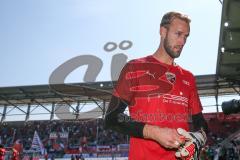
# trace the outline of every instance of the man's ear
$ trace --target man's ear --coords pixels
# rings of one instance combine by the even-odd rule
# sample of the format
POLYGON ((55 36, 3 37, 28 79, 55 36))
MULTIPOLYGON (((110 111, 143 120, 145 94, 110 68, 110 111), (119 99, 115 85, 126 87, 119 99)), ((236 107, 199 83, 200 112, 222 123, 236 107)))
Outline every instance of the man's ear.
POLYGON ((165 27, 160 27, 160 34, 162 38, 165 38, 167 33, 167 28, 165 27))

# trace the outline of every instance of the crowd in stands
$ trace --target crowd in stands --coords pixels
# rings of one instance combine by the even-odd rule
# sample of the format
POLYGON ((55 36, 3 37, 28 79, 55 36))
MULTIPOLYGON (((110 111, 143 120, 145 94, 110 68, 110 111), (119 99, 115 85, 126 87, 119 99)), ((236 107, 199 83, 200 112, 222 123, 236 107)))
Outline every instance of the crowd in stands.
POLYGON ((61 120, 55 121, 42 121, 18 122, 14 122, 4 123, 0 125, 0 143, 7 147, 11 147, 16 140, 21 140, 22 145, 23 143, 24 150, 28 150, 31 148, 33 136, 35 131, 37 131, 41 140, 46 148, 49 150, 56 148, 56 144, 60 145, 60 148, 79 148, 79 146, 92 145, 115 145, 123 143, 128 143, 128 139, 127 136, 117 133, 111 130, 104 130, 103 119, 96 119, 98 120, 80 121, 59 121, 61 120), (56 133, 68 133, 68 139, 64 140, 64 138, 60 138, 59 136, 54 140, 50 138, 50 134, 55 132, 56 133))
MULTIPOLYGON (((107 145, 111 146, 115 146, 119 144, 128 144, 129 137, 125 135, 120 134, 110 130, 104 130, 103 119, 96 119, 94 120, 73 120, 69 121, 65 120, 49 121, 40 121, 18 122, 12 122, 2 123, 0 126, 0 144, 4 145, 4 147, 12 147, 17 140, 21 143, 24 151, 30 150, 32 144, 34 132, 37 131, 40 138, 42 142, 44 147, 48 153, 54 152, 55 153, 59 153, 62 155, 69 151, 74 149, 83 153, 86 152, 92 152, 88 150, 88 146, 107 145), (67 133, 66 137, 61 137, 59 133, 67 133), (56 138, 51 138, 51 133, 56 133, 56 138)), ((233 143, 232 147, 225 148, 220 146, 221 142, 230 135, 240 129, 240 121, 220 121, 216 118, 207 120, 210 131, 208 135, 208 144, 203 150, 201 155, 201 159, 207 160, 205 159, 211 160, 216 159, 216 154, 218 157, 218 159, 232 159, 228 157, 236 157, 236 152, 233 148, 240 145, 233 143)))
POLYGON ((240 156, 240 136, 239 134, 239 139, 231 140, 227 141, 229 142, 224 142, 224 140, 234 133, 238 131, 240 131, 240 122, 238 119, 228 120, 215 117, 216 118, 213 118, 207 119, 209 129, 207 145, 206 146, 203 150, 201 155, 201 159, 204 160, 238 160, 240 159, 239 154, 240 156))

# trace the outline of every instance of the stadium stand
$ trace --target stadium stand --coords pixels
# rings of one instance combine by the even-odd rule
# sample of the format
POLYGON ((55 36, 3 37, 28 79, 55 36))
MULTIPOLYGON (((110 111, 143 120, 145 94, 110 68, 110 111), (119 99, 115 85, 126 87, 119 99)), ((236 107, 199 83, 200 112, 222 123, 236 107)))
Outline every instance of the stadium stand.
MULTIPOLYGON (((18 122, 13 122, 3 123, 0 127, 1 142, 5 148, 10 148, 14 146, 16 142, 22 146, 20 150, 22 158, 31 156, 44 158, 44 156, 59 158, 69 158, 72 156, 82 156, 86 158, 103 157, 126 157, 128 154, 128 136, 123 135, 110 130, 105 130, 104 128, 102 119, 96 119, 92 120, 86 120, 42 121, 18 122), (33 150, 32 145, 35 131, 38 133, 40 141, 42 142, 44 150, 44 154, 41 154, 41 149, 37 150, 33 150)), ((236 149, 232 149, 234 146, 239 147, 240 143, 240 137, 228 141, 233 145, 228 144, 226 148, 221 143, 233 134, 240 130, 240 122, 236 115, 232 116, 232 115, 227 116, 220 114, 213 113, 204 115, 207 120, 209 126, 208 143, 204 149, 202 155, 203 159, 214 159, 214 156, 218 155, 226 159, 230 159, 235 155, 235 159, 238 153, 236 149), (221 149, 221 153, 216 153, 221 145, 225 150, 221 149)))

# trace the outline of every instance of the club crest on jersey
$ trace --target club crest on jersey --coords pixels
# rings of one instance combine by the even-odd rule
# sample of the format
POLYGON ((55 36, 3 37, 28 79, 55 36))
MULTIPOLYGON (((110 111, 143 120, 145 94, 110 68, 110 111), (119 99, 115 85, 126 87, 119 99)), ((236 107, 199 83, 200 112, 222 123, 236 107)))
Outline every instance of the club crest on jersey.
POLYGON ((166 72, 165 74, 167 79, 170 83, 174 84, 176 80, 176 75, 170 72, 166 72))

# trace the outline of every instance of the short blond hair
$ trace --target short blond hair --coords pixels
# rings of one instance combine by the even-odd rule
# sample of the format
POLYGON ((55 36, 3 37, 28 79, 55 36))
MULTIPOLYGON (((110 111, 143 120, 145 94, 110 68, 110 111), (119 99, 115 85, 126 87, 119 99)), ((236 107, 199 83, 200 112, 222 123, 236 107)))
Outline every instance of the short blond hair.
POLYGON ((160 27, 164 27, 168 28, 168 27, 174 19, 179 19, 184 21, 189 24, 190 24, 191 20, 188 16, 178 12, 169 12, 165 14, 162 18, 160 25, 160 27))

